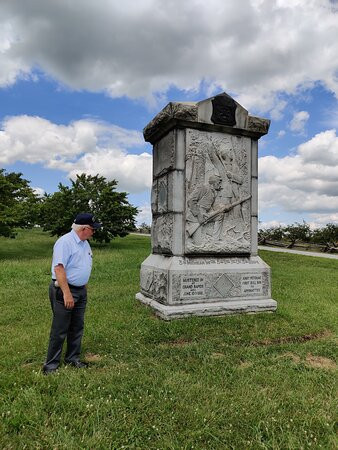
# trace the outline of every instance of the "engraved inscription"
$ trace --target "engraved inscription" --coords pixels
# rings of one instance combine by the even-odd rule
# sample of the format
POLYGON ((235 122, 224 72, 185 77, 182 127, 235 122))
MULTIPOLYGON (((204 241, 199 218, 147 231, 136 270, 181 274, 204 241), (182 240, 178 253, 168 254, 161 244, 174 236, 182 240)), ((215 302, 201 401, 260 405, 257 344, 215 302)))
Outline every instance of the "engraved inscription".
POLYGON ((197 258, 178 258, 178 265, 198 265, 196 266, 204 265, 208 265, 215 264, 219 265, 236 264, 245 264, 256 265, 260 263, 255 259, 251 259, 247 257, 240 258, 238 257, 232 257, 230 258, 205 258, 201 259, 197 258))
POLYGON ((181 276, 181 298, 200 298, 205 296, 205 276, 181 276))
POLYGON ((242 274, 241 283, 241 293, 247 295, 258 295, 256 294, 262 295, 263 293, 263 285, 262 274, 242 274))

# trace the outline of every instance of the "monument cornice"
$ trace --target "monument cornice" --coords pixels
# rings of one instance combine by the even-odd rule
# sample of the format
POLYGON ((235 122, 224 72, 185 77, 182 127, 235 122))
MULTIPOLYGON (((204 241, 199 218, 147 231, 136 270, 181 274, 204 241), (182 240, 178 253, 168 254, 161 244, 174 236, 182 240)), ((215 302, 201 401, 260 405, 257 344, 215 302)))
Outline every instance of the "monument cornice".
MULTIPOLYGON (((249 137, 256 140, 267 134, 269 123, 268 123, 266 131, 257 131, 230 126, 200 122, 174 118, 169 118, 166 120, 162 120, 156 125, 152 123, 151 130, 146 127, 143 132, 145 141, 155 144, 160 139, 173 129, 184 129, 188 128, 195 129, 202 131, 209 131, 225 133, 233 135, 249 137)), ((269 121, 266 119, 257 118, 253 116, 249 116, 249 119, 257 119, 269 121)))

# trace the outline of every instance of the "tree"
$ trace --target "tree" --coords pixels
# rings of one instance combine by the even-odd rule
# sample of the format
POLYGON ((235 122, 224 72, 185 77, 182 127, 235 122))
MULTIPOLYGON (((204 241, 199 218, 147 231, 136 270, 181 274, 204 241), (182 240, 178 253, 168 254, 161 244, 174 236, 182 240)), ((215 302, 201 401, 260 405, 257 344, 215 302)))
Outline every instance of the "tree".
POLYGON ((11 172, 7 173, 4 169, 0 169, 0 235, 7 237, 15 237, 15 227, 28 228, 36 224, 38 220, 40 201, 38 197, 29 185, 29 181, 22 178, 22 173, 11 172))
POLYGON ((284 236, 292 242, 287 246, 290 248, 294 246, 294 245, 297 241, 304 242, 309 242, 311 239, 311 230, 309 225, 304 221, 303 220, 303 224, 298 223, 296 222, 295 224, 289 225, 284 228, 284 236))
POLYGON ((320 244, 325 244, 329 246, 333 246, 334 247, 338 245, 338 225, 332 223, 328 223, 325 227, 321 228, 319 228, 313 231, 313 242, 320 244))
POLYGON ((260 244, 264 244, 267 240, 281 241, 283 239, 284 235, 283 227, 279 226, 277 227, 273 227, 265 229, 259 229, 258 232, 258 239, 260 244))
POLYGON ((43 225, 45 231, 50 231, 52 235, 59 236, 69 231, 76 215, 81 212, 90 212, 103 224, 102 228, 95 233, 93 238, 99 242, 109 242, 115 236, 126 236, 128 232, 135 229, 135 216, 139 210, 128 203, 126 192, 116 192, 117 183, 115 180, 108 182, 104 177, 82 174, 76 176, 76 181, 71 180, 71 187, 67 187, 60 183, 58 187, 59 191, 53 194, 45 196, 41 211, 41 225, 43 225))
POLYGON ((150 234, 151 232, 151 226, 144 222, 142 223, 140 223, 142 224, 138 226, 138 232, 141 233, 146 234, 150 234))

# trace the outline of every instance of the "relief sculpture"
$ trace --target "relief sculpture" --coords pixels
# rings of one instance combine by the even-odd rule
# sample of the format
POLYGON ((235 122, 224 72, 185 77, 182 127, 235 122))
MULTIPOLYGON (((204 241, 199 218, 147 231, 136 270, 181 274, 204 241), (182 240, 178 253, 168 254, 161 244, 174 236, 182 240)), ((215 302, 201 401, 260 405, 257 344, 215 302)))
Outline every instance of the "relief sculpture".
POLYGON ((213 136, 209 133, 189 130, 189 146, 186 157, 187 194, 186 209, 186 250, 191 253, 207 252, 230 253, 244 253, 250 251, 250 176, 248 168, 248 156, 245 144, 245 138, 233 136, 213 136))

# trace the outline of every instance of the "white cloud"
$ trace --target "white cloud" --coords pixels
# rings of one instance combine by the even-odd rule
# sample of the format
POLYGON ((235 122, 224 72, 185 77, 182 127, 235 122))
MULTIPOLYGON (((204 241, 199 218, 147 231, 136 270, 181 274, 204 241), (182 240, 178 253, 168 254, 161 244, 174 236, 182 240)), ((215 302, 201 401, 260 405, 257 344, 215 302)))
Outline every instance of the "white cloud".
POLYGON ((118 189, 130 192, 139 192, 148 189, 151 185, 151 174, 152 158, 149 153, 133 154, 126 152, 130 148, 144 148, 145 144, 141 133, 137 131, 124 129, 115 125, 91 120, 83 120, 75 121, 67 125, 58 125, 39 117, 24 116, 7 117, 3 123, 0 132, 0 164, 4 165, 20 161, 31 163, 40 163, 49 168, 62 170, 68 173, 68 177, 75 178, 76 173, 84 173, 105 176, 108 180, 115 179, 119 182, 118 189))
POLYGON ((149 204, 145 204, 139 207, 139 212, 137 216, 137 224, 140 225, 143 223, 150 224, 151 224, 152 220, 152 214, 151 207, 149 204))
POLYGON ((319 217, 321 213, 326 217, 334 217, 338 210, 338 138, 334 130, 329 130, 316 135, 310 140, 300 145, 295 155, 278 158, 274 156, 267 156, 259 159, 259 197, 261 209, 274 207, 287 212, 310 213, 319 217))
POLYGON ((278 133, 278 137, 280 138, 284 136, 286 134, 285 130, 280 130, 278 133))
POLYGON ((94 175, 98 173, 108 179, 116 179, 119 183, 119 190, 126 190, 129 192, 137 192, 142 191, 151 187, 152 171, 152 156, 146 152, 139 155, 132 154, 128 154, 124 151, 115 149, 111 150, 101 150, 92 153, 88 153, 79 159, 76 164, 72 164, 72 168, 69 172, 69 176, 74 180, 77 174, 85 173, 89 175, 94 175))
POLYGON ((323 164, 327 166, 331 165, 336 166, 338 165, 338 141, 336 135, 336 131, 332 129, 318 134, 308 142, 304 143, 299 146, 299 152, 304 162, 309 163, 314 163, 323 164))
POLYGON ((284 227, 286 224, 284 222, 280 222, 275 220, 271 220, 271 221, 264 222, 260 222, 259 225, 258 229, 267 229, 271 228, 284 227))
POLYGON ((301 111, 294 113, 293 117, 290 123, 290 128, 293 132, 301 134, 305 132, 305 126, 310 116, 308 112, 306 111, 301 111))
POLYGON ((42 197, 44 196, 45 192, 46 191, 42 188, 38 187, 32 187, 32 189, 37 196, 42 197))
POLYGON ((36 66, 62 83, 76 90, 105 91, 112 97, 124 96, 141 97, 161 96, 172 84, 182 89, 198 89, 202 81, 209 93, 220 88, 237 95, 238 100, 246 107, 272 111, 273 117, 281 117, 283 105, 278 94, 283 91, 292 94, 319 81, 327 89, 338 94, 338 83, 336 78, 338 46, 334 8, 330 0, 226 0, 211 0, 204 2, 197 0, 174 0, 163 2, 156 0, 123 1, 103 0, 96 2, 89 0, 74 1, 60 0, 54 2, 13 0, 1 0, 0 8, 0 86, 11 85, 19 77, 28 76, 36 66))
POLYGON ((317 228, 322 227, 328 224, 329 223, 333 223, 338 224, 338 213, 334 213, 330 214, 311 214, 310 217, 311 218, 315 221, 310 223, 311 228, 317 228))

